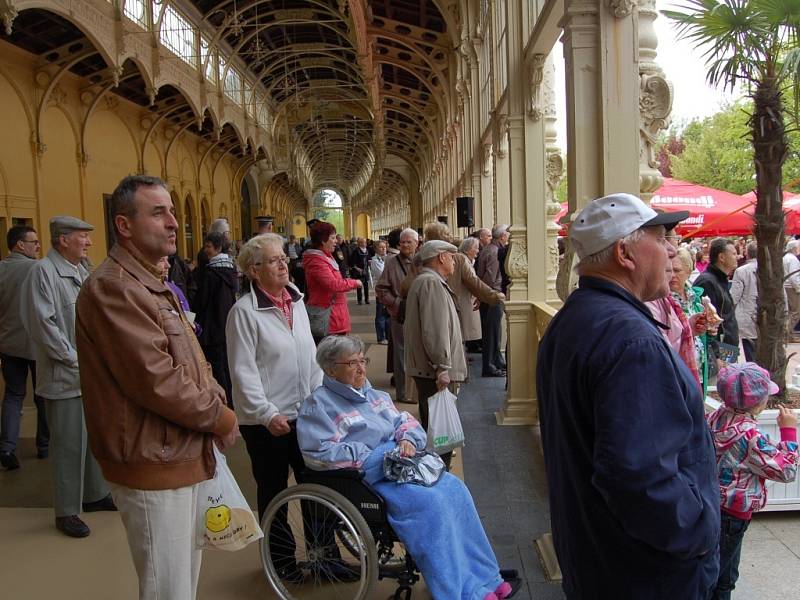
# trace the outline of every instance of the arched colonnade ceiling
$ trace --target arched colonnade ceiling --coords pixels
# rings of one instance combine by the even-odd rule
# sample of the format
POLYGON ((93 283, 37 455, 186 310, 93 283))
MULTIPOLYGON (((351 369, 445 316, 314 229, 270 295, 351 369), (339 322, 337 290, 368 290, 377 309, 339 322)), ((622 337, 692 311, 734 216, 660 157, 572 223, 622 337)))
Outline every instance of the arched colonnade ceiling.
POLYGON ((384 166, 401 159, 419 182, 434 163, 448 117, 454 107, 452 79, 456 41, 455 0, 190 0, 215 33, 213 43, 231 48, 267 90, 273 116, 270 153, 276 171, 290 173, 289 181, 297 181, 301 171, 313 191, 327 186, 344 190, 345 199, 357 210, 373 211, 390 197, 409 198, 410 181, 384 166))
MULTIPOLYGON (((179 82, 166 80, 156 81, 146 67, 132 58, 125 58, 119 66, 114 65, 109 52, 66 14, 60 14, 57 3, 39 2, 25 2, 13 21, 13 28, 1 38, 41 58, 41 66, 35 74, 38 85, 44 90, 36 108, 38 121, 47 105, 48 96, 66 72, 86 78, 87 84, 80 96, 86 108, 80 136, 80 152, 85 155, 90 151, 85 145, 85 130, 91 114, 106 94, 113 93, 139 105, 145 112, 140 124, 146 133, 139 148, 139 172, 143 172, 145 150, 150 137, 158 127, 166 126, 171 141, 162 159, 162 170, 166 169, 169 153, 180 136, 188 130, 206 141, 197 170, 208 168, 212 174, 225 156, 230 155, 245 167, 267 158, 265 146, 245 138, 236 122, 220 122, 212 105, 200 107, 181 88, 179 82)), ((46 147, 47 141, 37 127, 36 143, 46 147)))

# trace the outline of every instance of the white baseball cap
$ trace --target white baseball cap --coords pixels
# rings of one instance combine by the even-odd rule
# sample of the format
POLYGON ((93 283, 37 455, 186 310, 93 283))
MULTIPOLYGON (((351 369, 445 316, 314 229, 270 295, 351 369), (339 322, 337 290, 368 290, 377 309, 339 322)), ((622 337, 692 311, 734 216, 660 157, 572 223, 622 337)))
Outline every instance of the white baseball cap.
POLYGON ((662 225, 668 230, 689 216, 689 211, 657 212, 649 207, 640 199, 632 194, 616 193, 593 200, 579 212, 569 229, 569 237, 578 257, 582 259, 600 251, 642 227, 662 225))

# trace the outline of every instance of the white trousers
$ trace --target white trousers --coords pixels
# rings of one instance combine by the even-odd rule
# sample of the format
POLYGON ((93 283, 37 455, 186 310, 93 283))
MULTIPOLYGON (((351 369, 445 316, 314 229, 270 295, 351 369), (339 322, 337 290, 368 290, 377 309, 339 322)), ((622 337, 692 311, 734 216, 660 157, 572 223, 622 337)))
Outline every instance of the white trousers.
POLYGON ((198 485, 168 490, 137 490, 110 483, 111 492, 123 522, 139 583, 139 600, 195 600, 202 556, 202 551, 195 549, 195 531, 198 485))

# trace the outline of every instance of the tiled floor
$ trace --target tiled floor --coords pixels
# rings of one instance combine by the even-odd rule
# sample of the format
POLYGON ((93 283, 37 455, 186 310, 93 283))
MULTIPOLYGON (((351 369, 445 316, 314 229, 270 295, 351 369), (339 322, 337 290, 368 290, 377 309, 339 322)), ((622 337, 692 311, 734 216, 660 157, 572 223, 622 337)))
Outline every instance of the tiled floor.
MULTIPOLYGON (((32 442, 35 413, 32 405, 26 405, 20 458, 24 466, 16 472, 0 472, 0 597, 4 600, 36 600, 53 597, 65 600, 127 600, 136 598, 136 580, 119 517, 111 513, 92 513, 85 517, 93 532, 89 538, 78 540, 66 538, 53 528, 50 504, 49 460, 36 460, 32 442)), ((504 380, 479 378, 479 355, 471 365, 471 380, 460 392, 459 408, 468 443, 454 460, 454 471, 465 478, 502 567, 519 569, 526 585, 515 598, 538 600, 564 598, 559 586, 545 581, 533 541, 549 529, 548 502, 538 432, 534 427, 497 427, 493 413, 503 404, 504 380)), ((800 586, 800 516, 794 513, 757 514, 747 534, 742 555, 740 583, 734 597, 743 600, 786 600, 797 597, 800 586)), ((256 544, 236 553, 207 552, 204 558, 198 598, 220 600, 273 598, 261 570, 256 544)), ((389 376, 383 372, 386 347, 374 344, 374 304, 359 307, 352 298, 353 331, 369 343, 370 378, 376 387, 389 390, 389 376)), ((254 488, 243 443, 229 451, 229 462, 248 499, 254 499, 254 488)), ((414 588, 414 600, 431 598, 422 581, 414 588)), ((394 586, 384 581, 376 598, 388 598, 394 586)))

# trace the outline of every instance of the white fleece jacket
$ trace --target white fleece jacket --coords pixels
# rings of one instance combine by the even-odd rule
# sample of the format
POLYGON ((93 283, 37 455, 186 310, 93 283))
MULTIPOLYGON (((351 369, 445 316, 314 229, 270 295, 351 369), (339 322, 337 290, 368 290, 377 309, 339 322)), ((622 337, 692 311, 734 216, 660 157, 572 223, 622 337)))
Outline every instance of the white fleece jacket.
POLYGON ((301 293, 292 285, 286 287, 292 297, 293 328, 290 329, 281 310, 262 300, 261 305, 254 289, 238 300, 229 313, 226 325, 228 359, 233 391, 233 403, 239 424, 268 426, 271 420, 279 414, 291 420, 296 419, 300 403, 322 383, 323 373, 315 361, 316 350, 301 293))

